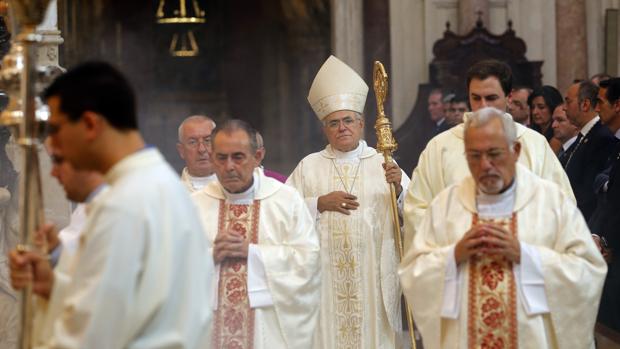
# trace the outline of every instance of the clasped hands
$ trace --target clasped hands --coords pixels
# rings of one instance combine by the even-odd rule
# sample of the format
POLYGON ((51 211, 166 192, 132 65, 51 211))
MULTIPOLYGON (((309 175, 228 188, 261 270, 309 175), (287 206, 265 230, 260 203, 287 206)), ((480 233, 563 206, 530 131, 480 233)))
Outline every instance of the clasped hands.
POLYGON ((215 239, 213 249, 213 258, 215 264, 221 263, 225 258, 243 258, 247 259, 249 246, 249 242, 239 233, 229 228, 218 233, 215 239))
MULTIPOLYGON (((319 197, 317 203, 317 208, 320 213, 327 211, 339 212, 346 215, 350 215, 352 210, 356 210, 359 206, 356 196, 342 191, 335 191, 319 197)), ((402 171, 395 163, 391 162, 389 163, 383 163, 383 167, 385 171, 385 175, 387 183, 394 184, 396 191, 396 196, 399 196, 403 189, 400 183, 401 183, 402 171)))
POLYGON ((514 263, 520 263, 521 255, 520 244, 518 239, 505 229, 495 224, 484 223, 473 226, 457 243, 454 250, 454 254, 457 265, 468 260, 473 256, 479 254, 493 254, 505 256, 509 260, 514 263))

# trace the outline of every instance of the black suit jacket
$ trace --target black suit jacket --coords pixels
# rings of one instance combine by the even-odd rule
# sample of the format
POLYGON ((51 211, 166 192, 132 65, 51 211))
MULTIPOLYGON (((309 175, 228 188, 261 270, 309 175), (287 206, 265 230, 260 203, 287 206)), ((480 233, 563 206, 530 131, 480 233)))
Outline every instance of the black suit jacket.
POLYGON ((435 128, 433 136, 437 135, 451 128, 448 124, 446 119, 444 119, 444 121, 438 126, 435 125, 435 128))
POLYGON ((591 232, 605 238, 612 253, 612 259, 609 265, 599 309, 598 320, 607 326, 616 330, 620 331, 620 144, 618 144, 615 149, 610 158, 611 164, 609 175, 608 187, 606 192, 599 194, 599 201, 596 210, 588 222, 591 232))
POLYGON ((586 135, 582 138, 581 142, 575 149, 570 159, 566 165, 566 171, 576 198, 578 206, 587 222, 595 209, 597 204, 596 195, 594 191, 594 182, 597 175, 605 169, 609 157, 612 153, 618 140, 614 136, 609 129, 598 121, 586 135))

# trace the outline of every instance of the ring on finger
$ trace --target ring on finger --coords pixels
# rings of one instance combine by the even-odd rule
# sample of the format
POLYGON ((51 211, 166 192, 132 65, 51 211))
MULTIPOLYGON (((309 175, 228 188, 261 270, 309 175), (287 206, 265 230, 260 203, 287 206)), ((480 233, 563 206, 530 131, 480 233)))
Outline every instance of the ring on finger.
POLYGON ((342 204, 341 202, 341 207, 344 208, 348 207, 347 206, 347 204, 343 202, 342 204))

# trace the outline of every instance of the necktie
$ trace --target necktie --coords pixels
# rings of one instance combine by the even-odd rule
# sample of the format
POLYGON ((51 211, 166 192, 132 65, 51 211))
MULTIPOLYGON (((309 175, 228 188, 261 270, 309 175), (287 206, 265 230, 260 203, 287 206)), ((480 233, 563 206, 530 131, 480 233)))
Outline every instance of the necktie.
POLYGON ((581 143, 583 136, 581 133, 578 133, 577 139, 575 141, 561 156, 559 159, 563 167, 566 169, 575 152, 581 143))

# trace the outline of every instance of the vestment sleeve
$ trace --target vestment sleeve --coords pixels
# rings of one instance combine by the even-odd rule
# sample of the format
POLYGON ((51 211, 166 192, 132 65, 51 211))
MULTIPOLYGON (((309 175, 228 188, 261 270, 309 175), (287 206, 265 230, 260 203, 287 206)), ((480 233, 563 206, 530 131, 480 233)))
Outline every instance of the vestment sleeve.
POLYGON ((542 270, 544 277, 545 289, 548 295, 552 295, 548 299, 550 314, 558 343, 558 347, 575 347, 584 348, 591 347, 593 343, 585 342, 591 339, 607 267, 590 234, 582 215, 574 204, 569 200, 563 200, 556 212, 559 228, 553 248, 541 246, 536 246, 542 263, 542 270))
POLYGON ((282 331, 288 347, 293 348, 306 348, 311 346, 312 341, 318 321, 320 296, 320 254, 318 237, 314 227, 314 221, 301 197, 295 191, 290 191, 292 195, 287 198, 288 217, 282 217, 282 212, 265 210, 261 215, 261 219, 266 219, 266 226, 271 227, 272 231, 267 232, 272 238, 270 243, 260 243, 256 245, 261 254, 268 287, 277 313, 282 331))

